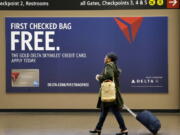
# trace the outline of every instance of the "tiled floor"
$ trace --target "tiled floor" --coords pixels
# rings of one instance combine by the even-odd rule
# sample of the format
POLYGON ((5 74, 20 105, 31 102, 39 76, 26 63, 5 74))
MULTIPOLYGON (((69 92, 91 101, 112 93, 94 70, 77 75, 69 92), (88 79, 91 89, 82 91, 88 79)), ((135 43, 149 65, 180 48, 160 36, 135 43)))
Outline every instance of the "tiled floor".
MULTIPOLYGON (((98 113, 0 113, 0 135, 90 135, 88 131, 90 130, 88 129, 94 129, 95 126, 98 119, 98 113)), ((180 135, 180 114, 164 114, 156 113, 155 115, 159 118, 162 124, 162 127, 158 135, 180 135)), ((151 133, 138 122, 131 116, 127 113, 123 113, 124 118, 129 131, 129 135, 151 135, 151 133)), ((103 130, 102 131, 102 135, 115 135, 115 133, 119 131, 117 122, 116 121, 113 115, 110 113, 107 118, 104 124, 103 130)))

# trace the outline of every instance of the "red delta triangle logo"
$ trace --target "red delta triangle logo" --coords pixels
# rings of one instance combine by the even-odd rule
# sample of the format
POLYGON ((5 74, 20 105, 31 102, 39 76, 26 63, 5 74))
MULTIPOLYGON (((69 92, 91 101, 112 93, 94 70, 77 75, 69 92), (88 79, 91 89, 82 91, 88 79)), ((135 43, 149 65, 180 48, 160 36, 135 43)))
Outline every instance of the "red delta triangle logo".
POLYGON ((136 38, 138 31, 142 23, 143 19, 143 17, 115 17, 114 19, 116 22, 118 26, 123 33, 126 38, 130 44, 134 42, 136 38))
POLYGON ((18 72, 12 72, 11 74, 11 78, 14 82, 15 81, 18 79, 20 73, 18 72))

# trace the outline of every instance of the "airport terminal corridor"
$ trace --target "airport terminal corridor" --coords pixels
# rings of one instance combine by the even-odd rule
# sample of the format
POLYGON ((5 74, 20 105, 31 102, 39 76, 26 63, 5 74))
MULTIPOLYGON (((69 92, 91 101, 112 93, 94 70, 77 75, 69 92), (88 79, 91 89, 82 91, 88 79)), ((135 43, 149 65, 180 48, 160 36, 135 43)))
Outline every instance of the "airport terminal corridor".
POLYGON ((92 0, 41 0, 37 1, 33 0, 0 0, 0 99, 0 135, 97 135, 88 132, 100 132, 101 126, 109 108, 112 112, 108 114, 100 135, 114 135, 121 132, 119 126, 118 122, 121 123, 122 132, 127 135, 126 126, 128 129, 128 135, 152 135, 158 131, 157 135, 180 135, 180 37, 180 13, 179 6, 180 0, 100 0, 96 2, 92 0), (103 110, 100 121, 97 127, 96 126, 100 114, 96 108, 103 110), (135 116, 126 106, 134 111, 144 111, 135 116), (122 114, 124 122, 119 114, 120 108, 124 108, 122 114), (129 113, 131 113, 140 121, 138 121, 129 113), (105 5, 102 3, 108 3, 111 5, 105 5), (145 124, 148 128, 144 127, 145 124))
MULTIPOLYGON (((3 113, 1 111, 0 116, 0 135, 90 135, 89 130, 94 128, 98 119, 98 113, 94 112, 87 113, 87 112, 83 113, 77 112, 73 113, 57 112, 46 112, 42 113, 36 112, 33 113, 29 112, 23 113, 25 112, 3 113)), ((180 114, 176 113, 153 113, 159 118, 160 122, 161 120, 162 126, 158 134, 159 135, 180 135, 180 114)), ((129 131, 129 135, 151 135, 151 133, 137 121, 130 115, 127 113, 123 113, 124 118, 129 131)), ((115 135, 119 130, 118 125, 114 117, 110 111, 110 114, 108 115, 106 120, 101 134, 104 135, 115 135)))

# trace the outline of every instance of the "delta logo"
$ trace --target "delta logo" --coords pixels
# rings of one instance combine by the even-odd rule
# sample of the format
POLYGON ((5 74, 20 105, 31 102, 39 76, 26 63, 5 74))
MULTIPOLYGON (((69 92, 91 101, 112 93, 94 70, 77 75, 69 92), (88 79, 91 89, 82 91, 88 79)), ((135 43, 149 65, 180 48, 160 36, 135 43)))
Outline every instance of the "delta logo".
POLYGON ((137 35, 142 23, 143 19, 143 17, 115 17, 114 19, 116 22, 119 28, 123 33, 125 37, 128 41, 130 44, 134 42, 136 38, 137 35))
POLYGON ((15 82, 18 78, 20 74, 19 72, 12 72, 11 75, 11 79, 15 82))

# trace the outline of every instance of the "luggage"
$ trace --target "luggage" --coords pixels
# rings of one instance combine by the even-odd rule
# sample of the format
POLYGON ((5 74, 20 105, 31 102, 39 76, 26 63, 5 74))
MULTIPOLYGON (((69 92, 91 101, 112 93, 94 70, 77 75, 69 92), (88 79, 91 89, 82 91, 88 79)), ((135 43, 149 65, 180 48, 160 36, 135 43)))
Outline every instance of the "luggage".
POLYGON ((124 107, 131 115, 132 115, 141 123, 151 132, 155 135, 156 133, 157 135, 157 133, 161 127, 161 123, 160 122, 157 118, 157 117, 154 116, 151 112, 147 111, 146 110, 136 114, 129 109, 125 104, 124 107))

